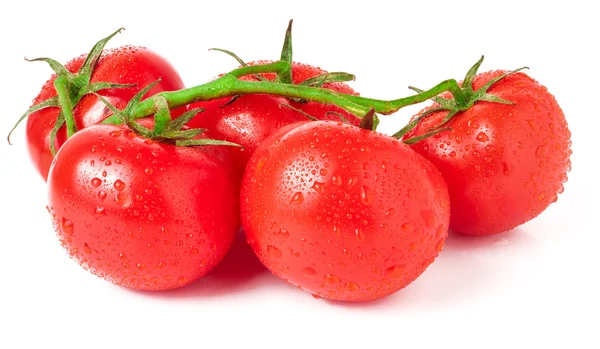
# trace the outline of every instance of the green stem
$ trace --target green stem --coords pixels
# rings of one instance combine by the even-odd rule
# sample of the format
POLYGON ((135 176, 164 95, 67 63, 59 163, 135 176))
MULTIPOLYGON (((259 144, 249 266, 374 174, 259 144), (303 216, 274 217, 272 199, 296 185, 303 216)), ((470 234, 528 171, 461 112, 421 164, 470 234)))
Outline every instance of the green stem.
POLYGON ((71 137, 71 136, 77 132, 77 128, 73 114, 73 109, 70 97, 68 91, 68 86, 69 82, 66 76, 61 75, 55 79, 54 84, 58 96, 59 104, 65 120, 67 132, 67 138, 71 137))
MULTIPOLYGON (((455 79, 446 80, 430 89, 415 95, 390 101, 380 100, 345 94, 322 88, 279 83, 270 81, 244 81, 237 78, 247 75, 262 73, 280 73, 291 67, 288 62, 279 61, 273 63, 239 68, 219 78, 207 83, 178 91, 163 92, 158 95, 164 97, 171 109, 190 104, 195 102, 239 95, 262 93, 282 96, 290 98, 297 98, 336 105, 353 114, 362 117, 372 109, 381 114, 390 114, 406 106, 422 102, 436 96, 445 91, 450 91, 453 95, 462 93, 455 79)), ((132 116, 136 119, 152 115, 158 111, 152 98, 142 101, 135 109, 132 116)), ((120 119, 114 115, 106 119, 103 123, 121 123, 120 119)))
POLYGON ((378 113, 383 114, 390 114, 395 112, 404 107, 426 101, 444 92, 449 91, 455 98, 457 95, 462 96, 462 92, 456 80, 450 79, 442 82, 428 90, 422 92, 412 96, 387 101, 385 100, 372 99, 351 95, 344 95, 344 98, 352 102, 362 105, 368 105, 378 113))

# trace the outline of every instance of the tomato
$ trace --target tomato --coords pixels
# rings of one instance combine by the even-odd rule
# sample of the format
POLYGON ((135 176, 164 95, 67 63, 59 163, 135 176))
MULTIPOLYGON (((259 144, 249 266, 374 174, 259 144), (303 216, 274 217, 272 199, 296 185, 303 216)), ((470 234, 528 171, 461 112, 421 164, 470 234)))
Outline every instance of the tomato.
MULTIPOLYGON (((282 97, 264 94, 253 94, 241 96, 230 103, 231 97, 195 103, 189 107, 194 108, 200 107, 206 109, 187 124, 191 128, 206 128, 211 138, 225 140, 242 145, 244 148, 228 148, 240 172, 243 173, 249 158, 261 142, 276 129, 291 123, 307 120, 306 115, 285 106, 291 106, 322 120, 341 120, 334 114, 325 114, 329 111, 340 114, 354 124, 359 125, 360 119, 336 106, 311 101, 305 102, 289 101, 282 97)), ((325 71, 309 65, 298 63, 292 65, 293 82, 297 84, 309 78, 325 73, 325 71)), ((345 93, 356 94, 351 88, 341 83, 326 83, 323 87, 345 93)), ((275 74, 263 74, 266 78, 271 80, 275 79, 275 74)), ((246 76, 241 79, 255 80, 254 76, 246 76)), ((255 62, 249 65, 256 64, 268 62, 255 62)))
MULTIPOLYGON (((536 217, 557 199, 557 195, 562 192, 570 166, 570 133, 564 114, 554 98, 545 87, 524 73, 515 73, 504 78, 490 87, 488 93, 514 103, 514 105, 483 101, 476 102, 473 107, 456 115, 447 125, 451 129, 412 145, 414 150, 428 159, 439 169, 448 184, 452 205, 450 229, 464 234, 479 235, 493 234, 509 230, 536 217)), ((411 131, 404 138, 420 135, 439 124, 448 112, 440 111, 427 116, 411 131)), ((501 75, 505 71, 492 71, 476 75, 473 84, 474 91, 492 79, 501 75)))
MULTIPOLYGON (((182 89, 184 85, 179 75, 170 63, 164 58, 146 48, 133 46, 126 46, 104 51, 92 75, 91 82, 109 82, 121 84, 137 84, 133 87, 126 88, 102 90, 97 92, 119 109, 124 108, 131 98, 144 87, 160 78, 163 79, 147 93, 147 97, 160 92, 182 89)), ((28 151, 35 167, 42 177, 46 180, 53 157, 50 150, 50 134, 59 113, 59 108, 46 108, 29 115, 26 128, 26 134, 28 151)), ((90 94, 85 96, 74 108, 74 115, 78 128, 81 129, 98 123, 111 114, 108 108, 95 96, 90 94)), ((53 83, 57 76, 53 75, 43 86, 33 103, 35 105, 57 95, 53 83)), ((83 55, 68 62, 65 66, 70 72, 77 72, 84 62, 87 55, 83 55)), ((58 150, 66 139, 65 126, 60 129, 56 138, 55 146, 58 150)))
POLYGON ((78 132, 65 142, 56 155, 48 176, 49 204, 53 224, 62 245, 75 260, 92 273, 119 285, 140 290, 165 290, 184 286, 203 276, 219 263, 229 249, 239 228, 239 190, 234 177, 234 170, 227 151, 219 146, 181 147, 157 142, 137 136, 124 126, 104 125, 93 125, 78 132))
POLYGON ((340 122, 316 121, 284 126, 270 136, 259 146, 248 164, 242 183, 240 200, 242 223, 249 243, 263 264, 277 276, 315 295, 333 300, 350 301, 364 301, 378 299, 396 292, 413 281, 432 263, 443 247, 449 223, 449 198, 446 185, 438 170, 428 161, 397 139, 340 122))

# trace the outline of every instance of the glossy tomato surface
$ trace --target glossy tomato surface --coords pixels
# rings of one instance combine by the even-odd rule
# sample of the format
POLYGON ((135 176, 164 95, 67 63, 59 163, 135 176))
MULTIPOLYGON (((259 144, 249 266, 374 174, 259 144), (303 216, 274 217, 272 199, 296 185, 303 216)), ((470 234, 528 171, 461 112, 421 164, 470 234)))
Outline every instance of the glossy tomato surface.
MULTIPOLYGON (((562 110, 548 90, 526 74, 516 73, 506 77, 490 87, 488 93, 510 101, 513 105, 479 101, 470 109, 457 115, 447 125, 451 130, 426 139, 411 146, 414 150, 428 159, 440 170, 448 184, 452 205, 450 229, 466 234, 485 235, 507 231, 536 217, 558 198, 558 194, 562 193, 570 166, 570 132, 562 110)), ((405 138, 423 134, 439 124, 448 112, 436 112, 425 118, 405 138)), ((476 75, 472 88, 477 89, 490 80, 504 73, 504 71, 494 71, 476 75)))
POLYGON ((241 210, 242 222, 248 241, 264 265, 281 278, 315 295, 333 300, 352 301, 374 300, 392 294, 412 282, 432 263, 443 247, 449 223, 449 199, 446 185, 438 170, 425 159, 396 139, 381 134, 338 122, 318 121, 284 126, 264 141, 251 158, 244 176, 241 191, 241 210))
MULTIPOLYGON (((147 93, 146 97, 160 92, 182 89, 184 85, 179 75, 172 65, 164 58, 150 50, 143 47, 133 46, 125 46, 117 48, 105 50, 102 55, 92 75, 91 82, 108 82, 122 84, 135 84, 134 87, 102 90, 97 92, 119 109, 123 109, 134 95, 149 84, 159 79, 162 80, 147 93)), ((26 132, 28 151, 35 167, 43 178, 47 178, 49 168, 53 158, 50 149, 50 134, 55 124, 59 112, 59 108, 47 108, 30 114, 27 121, 26 132)), ((99 123, 112 113, 95 95, 86 95, 74 108, 74 115, 78 129, 84 128, 99 123)), ((33 106, 57 95, 53 84, 56 77, 53 75, 43 86, 40 92, 33 102, 33 106)), ((65 66, 70 72, 77 72, 85 60, 86 54, 68 62, 65 66)), ((66 139, 66 133, 63 125, 57 135, 55 146, 58 150, 66 139)))
POLYGON ((239 205, 238 190, 232 165, 227 152, 223 147, 210 146, 194 147, 181 147, 155 142, 138 136, 122 126, 94 125, 78 132, 66 141, 53 162, 48 180, 49 196, 49 208, 53 224, 61 243, 71 257, 92 273, 118 285, 141 290, 165 290, 184 286, 204 275, 219 263, 230 247, 239 228, 239 205))

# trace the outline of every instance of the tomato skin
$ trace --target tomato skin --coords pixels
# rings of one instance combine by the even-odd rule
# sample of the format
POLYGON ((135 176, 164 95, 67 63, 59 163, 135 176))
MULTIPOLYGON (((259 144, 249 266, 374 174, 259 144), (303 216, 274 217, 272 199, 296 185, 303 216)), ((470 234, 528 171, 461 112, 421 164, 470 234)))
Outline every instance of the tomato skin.
POLYGON ((346 301, 366 301, 385 297, 408 285, 423 272, 443 248, 449 222, 449 199, 446 185, 439 172, 433 165, 398 140, 381 134, 338 122, 318 121, 284 126, 266 139, 252 156, 243 178, 241 190, 241 209, 242 223, 248 241, 263 264, 277 276, 311 293, 327 299, 346 301))
MULTIPOLYGON (((146 97, 164 91, 172 91, 184 88, 183 82, 174 67, 165 59, 147 48, 135 46, 125 46, 104 51, 91 78, 91 82, 109 82, 121 84, 136 84, 136 86, 128 88, 104 90, 97 92, 118 108, 123 109, 132 97, 143 88, 149 84, 161 78, 160 82, 149 91, 146 97)), ((59 113, 59 108, 47 108, 28 115, 26 130, 27 147, 33 165, 43 178, 47 180, 48 173, 53 157, 50 150, 50 134, 59 113)), ((111 114, 108 108, 94 95, 86 95, 74 108, 74 115, 78 130, 99 123, 111 114)), ((43 86, 40 92, 33 101, 33 106, 57 95, 53 83, 57 76, 53 75, 43 86)), ((82 55, 68 62, 65 66, 70 72, 75 73, 80 69, 87 55, 82 55)), ((58 132, 55 144, 57 150, 67 139, 64 125, 58 132)))
MULTIPOLYGON (((411 146, 414 150, 428 159, 439 169, 448 184, 452 205, 450 229, 462 233, 472 235, 487 235, 507 231, 536 217, 557 199, 557 194, 561 193, 570 167, 570 132, 562 110, 552 95, 541 85, 526 74, 516 73, 502 79, 489 89, 487 93, 506 99, 516 105, 510 105, 480 101, 468 110, 459 114, 446 125, 454 130, 447 131, 419 142, 411 146)), ((407 134, 405 138, 422 134, 440 123, 447 113, 437 112, 425 118, 417 127, 407 134)), ((475 90, 494 77, 501 75, 505 71, 493 71, 477 75, 474 81, 475 90)))
POLYGON ((164 290, 177 288, 193 282, 207 273, 218 264, 228 251, 239 228, 239 189, 235 184, 233 167, 225 149, 213 146, 193 147, 180 147, 154 142, 135 135, 123 126, 95 125, 80 131, 66 141, 56 155, 48 177, 49 205, 53 225, 62 244, 71 257, 92 273, 118 285, 140 290, 164 290))
MULTIPOLYGON (((357 126, 360 122, 360 119, 336 106, 311 101, 307 102, 288 101, 286 98, 267 94, 251 94, 241 96, 231 102, 232 98, 228 97, 209 101, 204 101, 192 104, 189 108, 202 108, 206 109, 186 125, 193 128, 206 128, 208 135, 212 138, 230 141, 242 145, 243 148, 229 148, 230 153, 239 170, 241 176, 251 155, 263 140, 269 135, 281 127, 288 124, 307 120, 306 115, 285 106, 291 106, 319 119, 339 121, 339 117, 333 114, 326 114, 327 110, 338 113, 357 126)), ((297 84, 309 78, 325 73, 323 69, 300 63, 292 63, 293 82, 297 84)), ((329 83, 322 86, 335 91, 352 94, 356 94, 348 85, 340 83, 329 83)), ((271 81, 275 78, 275 74, 267 73, 263 76, 271 81)), ((243 76, 243 80, 257 80, 252 76, 243 76)), ((270 63, 263 61, 249 63, 249 65, 270 63)))

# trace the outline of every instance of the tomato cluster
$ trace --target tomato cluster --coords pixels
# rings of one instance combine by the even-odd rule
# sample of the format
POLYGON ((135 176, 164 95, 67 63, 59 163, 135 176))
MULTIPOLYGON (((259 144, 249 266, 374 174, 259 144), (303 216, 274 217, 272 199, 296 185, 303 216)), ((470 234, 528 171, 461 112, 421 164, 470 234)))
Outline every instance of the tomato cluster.
MULTIPOLYGON (((129 46, 102 52, 89 81, 122 84, 83 95, 72 109, 78 131, 67 139, 65 128, 56 121, 64 117, 62 107, 52 106, 30 114, 27 124, 27 140, 33 164, 49 185, 49 210, 55 231, 68 254, 90 272, 116 284, 139 290, 165 290, 186 286, 211 271, 226 255, 240 228, 261 262, 275 275, 319 297, 343 301, 365 301, 381 298, 400 290, 421 275, 442 250, 449 232, 480 235, 504 232, 536 217, 558 198, 570 168, 570 134, 564 115, 554 98, 543 86, 522 72, 492 71, 465 78, 462 88, 466 92, 481 92, 470 105, 453 110, 452 96, 444 94, 413 118, 413 127, 396 137, 376 132, 373 124, 337 105, 264 93, 253 93, 196 101, 165 113, 157 97, 154 118, 134 120, 136 101, 164 91, 183 90, 180 76, 165 59, 145 48, 129 46), (111 114, 121 116, 124 125, 102 124, 111 114), (56 156, 51 155, 51 131, 55 132, 56 156)), ((317 82, 328 72, 306 64, 292 63, 290 81, 282 82, 276 73, 242 76, 242 81, 266 81, 295 86, 316 78, 316 87, 350 97, 359 95, 342 81, 317 82)), ((57 95, 53 76, 34 100, 35 105, 57 95)), ((84 63, 85 55, 65 64, 68 71, 75 74, 84 63)), ((253 62, 248 66, 258 66, 269 62, 253 62)))

